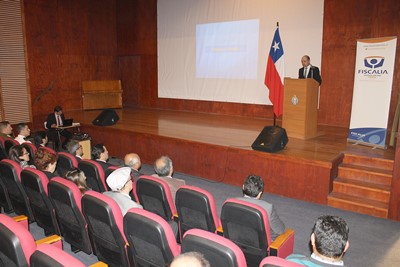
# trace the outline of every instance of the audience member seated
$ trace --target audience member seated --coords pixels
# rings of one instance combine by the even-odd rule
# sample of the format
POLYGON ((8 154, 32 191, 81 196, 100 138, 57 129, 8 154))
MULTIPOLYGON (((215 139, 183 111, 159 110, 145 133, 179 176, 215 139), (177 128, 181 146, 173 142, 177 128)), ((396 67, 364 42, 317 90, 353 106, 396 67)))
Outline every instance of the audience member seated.
POLYGON ((27 167, 33 168, 35 169, 37 168, 33 165, 29 165, 30 157, 30 153, 21 145, 16 145, 12 147, 11 148, 9 152, 9 158, 14 161, 20 164, 21 168, 24 169, 27 167))
POLYGON ((5 138, 13 138, 13 134, 11 124, 7 121, 4 121, 0 122, 0 135, 5 138))
POLYGON ((30 130, 27 124, 25 123, 20 123, 16 125, 16 130, 18 134, 18 136, 14 139, 17 141, 21 144, 25 142, 27 142, 31 143, 28 139, 27 141, 27 137, 30 136, 30 130))
POLYGON ((344 266, 343 258, 344 254, 349 247, 348 234, 349 236, 349 229, 346 222, 341 218, 337 216, 325 215, 318 218, 314 226, 311 236, 311 243, 313 252, 310 257, 302 256, 304 255, 292 254, 285 259, 307 266, 344 266))
POLYGON ((78 161, 78 163, 81 159, 82 161, 83 151, 82 145, 80 145, 79 141, 72 139, 66 144, 66 148, 68 152, 74 156, 75 156, 78 161))
POLYGON ((33 136, 33 141, 36 148, 45 147, 47 146, 48 141, 48 137, 46 132, 44 131, 37 131, 39 132, 35 132, 33 136))
POLYGON ((41 148, 37 150, 35 158, 35 164, 37 168, 45 173, 49 180, 57 176, 59 176, 55 172, 57 162, 57 158, 56 155, 50 152, 46 149, 41 148))
POLYGON ((264 182, 262 178, 258 176, 254 175, 249 175, 245 180, 243 186, 243 197, 236 198, 238 199, 252 203, 257 205, 265 209, 268 215, 270 227, 270 232, 272 241, 281 234, 285 231, 285 226, 279 217, 274 207, 271 203, 270 203, 260 199, 264 191, 264 182))
POLYGON ((155 168, 156 175, 152 176, 157 177, 163 180, 169 185, 174 203, 175 203, 175 199, 176 193, 180 186, 181 186, 185 185, 185 181, 180 179, 172 178, 173 170, 173 166, 172 161, 169 157, 165 156, 161 157, 155 161, 154 166, 154 170, 155 168))
POLYGON ((135 153, 129 153, 128 155, 127 153, 124 159, 125 166, 130 167, 131 169, 131 177, 135 178, 134 179, 134 181, 136 181, 140 178, 139 177, 143 175, 139 170, 141 166, 141 161, 139 155, 138 155, 135 153))
POLYGON ((121 209, 123 216, 127 213, 129 209, 134 208, 144 208, 139 204, 133 201, 129 195, 132 189, 132 181, 130 175, 131 169, 128 167, 121 167, 112 172, 108 177, 106 181, 108 185, 112 191, 103 192, 103 194, 112 198, 115 200, 121 209))
POLYGON ((100 164, 104 171, 104 172, 106 171, 108 167, 113 166, 107 162, 109 158, 108 150, 106 148, 103 144, 96 144, 92 149, 92 156, 93 160, 95 160, 100 164))
POLYGON ((171 262, 170 267, 210 267, 210 264, 201 253, 197 252, 188 252, 181 254, 174 258, 175 259, 171 262))
POLYGON ((54 108, 54 112, 49 114, 46 121, 46 128, 48 129, 49 139, 56 143, 56 148, 59 148, 60 143, 59 145, 58 133, 62 136, 65 137, 65 141, 62 145, 63 148, 68 141, 69 141, 72 136, 72 134, 67 130, 66 129, 60 130, 58 128, 63 126, 64 124, 65 117, 64 116, 63 111, 61 106, 57 106, 55 107, 54 108), (58 130, 59 132, 57 133, 58 130))
POLYGON ((87 186, 86 181, 86 177, 83 171, 82 171, 78 169, 73 169, 75 170, 69 171, 65 174, 65 177, 66 179, 71 181, 77 185, 83 196, 87 191, 92 190, 87 186))

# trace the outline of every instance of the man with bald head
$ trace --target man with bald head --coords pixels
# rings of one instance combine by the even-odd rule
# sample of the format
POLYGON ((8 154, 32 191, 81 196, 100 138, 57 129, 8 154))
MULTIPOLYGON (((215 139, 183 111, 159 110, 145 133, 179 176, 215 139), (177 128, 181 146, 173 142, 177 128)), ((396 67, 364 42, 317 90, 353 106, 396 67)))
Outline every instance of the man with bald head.
POLYGON ((154 164, 154 169, 156 173, 156 174, 152 176, 159 178, 163 180, 169 185, 174 203, 175 203, 175 197, 176 193, 180 186, 181 186, 185 185, 185 181, 180 179, 172 178, 173 170, 172 160, 167 156, 162 156, 156 160, 154 164))
POLYGON ((139 178, 139 177, 143 175, 139 170, 141 166, 141 161, 139 155, 135 153, 130 153, 125 155, 124 162, 126 167, 130 167, 131 169, 131 176, 136 182, 139 178))
POLYGON ((187 252, 177 256, 172 262, 170 266, 171 267, 210 267, 210 264, 201 253, 195 252, 187 252))
POLYGON ((298 79, 312 78, 315 80, 321 85, 322 81, 319 68, 310 64, 310 58, 308 55, 304 55, 301 60, 301 63, 303 67, 299 69, 299 74, 298 79))

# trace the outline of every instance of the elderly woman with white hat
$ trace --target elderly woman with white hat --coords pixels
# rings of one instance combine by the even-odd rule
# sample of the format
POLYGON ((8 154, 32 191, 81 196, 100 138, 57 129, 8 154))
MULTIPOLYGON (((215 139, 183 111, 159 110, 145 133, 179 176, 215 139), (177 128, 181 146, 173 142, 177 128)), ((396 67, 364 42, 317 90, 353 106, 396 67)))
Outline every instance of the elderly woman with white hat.
POLYGON ((123 215, 127 213, 129 209, 134 208, 143 208, 141 205, 132 200, 130 196, 129 197, 129 192, 132 191, 132 181, 130 176, 131 168, 127 167, 123 167, 117 169, 110 174, 106 180, 106 182, 112 191, 107 191, 103 193, 103 194, 112 198, 116 201, 120 208, 123 215))

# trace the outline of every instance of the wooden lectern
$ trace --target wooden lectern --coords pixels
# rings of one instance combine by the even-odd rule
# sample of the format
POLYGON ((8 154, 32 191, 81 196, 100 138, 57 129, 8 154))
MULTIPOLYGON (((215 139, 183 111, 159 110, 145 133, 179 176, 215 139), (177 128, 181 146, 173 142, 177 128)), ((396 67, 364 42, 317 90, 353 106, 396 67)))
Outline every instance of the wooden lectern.
POLYGON ((285 128, 288 135, 290 137, 302 139, 309 139, 317 136, 317 121, 318 89, 319 85, 318 82, 311 78, 305 79, 298 79, 284 78, 284 93, 283 116, 283 122, 282 127, 285 128))

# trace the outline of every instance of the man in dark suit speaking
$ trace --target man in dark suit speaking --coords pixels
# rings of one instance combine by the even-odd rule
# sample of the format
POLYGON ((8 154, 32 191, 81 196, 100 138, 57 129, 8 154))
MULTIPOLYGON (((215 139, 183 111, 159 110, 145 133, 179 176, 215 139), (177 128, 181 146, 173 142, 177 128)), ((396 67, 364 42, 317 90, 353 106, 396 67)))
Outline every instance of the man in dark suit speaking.
POLYGON ((319 68, 310 64, 310 58, 308 55, 304 55, 301 60, 302 66, 304 67, 299 69, 299 79, 309 78, 313 78, 314 79, 321 85, 322 81, 320 74, 319 68))
POLYGON ((54 113, 49 114, 46 121, 46 127, 48 130, 48 135, 49 139, 56 143, 56 148, 59 149, 59 141, 57 130, 61 136, 65 137, 65 142, 64 140, 63 147, 67 143, 72 136, 70 132, 65 129, 60 129, 64 124, 65 117, 64 116, 61 106, 56 106, 54 109, 54 113))

